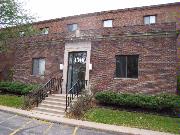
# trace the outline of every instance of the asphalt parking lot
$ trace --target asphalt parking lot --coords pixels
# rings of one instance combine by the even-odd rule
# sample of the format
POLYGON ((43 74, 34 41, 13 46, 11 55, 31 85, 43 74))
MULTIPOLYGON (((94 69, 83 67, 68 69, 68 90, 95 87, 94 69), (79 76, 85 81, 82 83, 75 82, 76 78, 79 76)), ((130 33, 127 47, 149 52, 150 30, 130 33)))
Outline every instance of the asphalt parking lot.
POLYGON ((25 117, 14 114, 9 113, 0 111, 0 135, 116 135, 118 134, 104 132, 95 130, 85 129, 77 127, 66 125, 62 124, 54 123, 49 122, 25 117))

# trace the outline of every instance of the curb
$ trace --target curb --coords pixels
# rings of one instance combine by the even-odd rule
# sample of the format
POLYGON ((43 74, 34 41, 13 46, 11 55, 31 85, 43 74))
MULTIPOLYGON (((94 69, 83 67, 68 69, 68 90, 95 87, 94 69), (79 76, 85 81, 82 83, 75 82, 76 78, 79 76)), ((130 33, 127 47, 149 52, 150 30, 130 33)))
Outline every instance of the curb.
POLYGON ((22 115, 22 116, 34 118, 48 121, 56 123, 62 123, 68 125, 82 127, 80 128, 93 129, 108 132, 118 134, 122 134, 122 133, 130 135, 174 135, 174 134, 162 132, 155 131, 142 129, 137 128, 133 128, 121 126, 111 125, 99 123, 92 122, 79 120, 65 118, 53 116, 49 116, 42 114, 38 114, 31 112, 33 111, 28 111, 14 108, 10 107, 2 106, 0 104, 0 110, 6 112, 22 115))

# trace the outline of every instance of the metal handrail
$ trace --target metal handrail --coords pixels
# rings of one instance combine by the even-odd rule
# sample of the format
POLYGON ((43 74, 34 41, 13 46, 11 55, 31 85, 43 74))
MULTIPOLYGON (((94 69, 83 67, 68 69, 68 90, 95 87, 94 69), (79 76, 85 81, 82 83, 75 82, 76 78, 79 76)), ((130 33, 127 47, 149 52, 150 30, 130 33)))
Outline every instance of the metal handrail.
POLYGON ((25 105, 30 107, 31 106, 35 105, 38 106, 39 104, 40 102, 41 104, 42 100, 46 100, 44 99, 49 95, 47 94, 51 94, 57 92, 60 88, 60 93, 62 93, 62 77, 58 78, 51 78, 47 83, 40 87, 32 91, 24 96, 25 100, 25 105))
POLYGON ((77 81, 69 90, 68 92, 66 88, 66 106, 65 111, 67 111, 67 109, 70 105, 72 101, 75 97, 78 97, 82 90, 83 88, 84 90, 86 85, 87 87, 87 80, 77 80, 77 81))

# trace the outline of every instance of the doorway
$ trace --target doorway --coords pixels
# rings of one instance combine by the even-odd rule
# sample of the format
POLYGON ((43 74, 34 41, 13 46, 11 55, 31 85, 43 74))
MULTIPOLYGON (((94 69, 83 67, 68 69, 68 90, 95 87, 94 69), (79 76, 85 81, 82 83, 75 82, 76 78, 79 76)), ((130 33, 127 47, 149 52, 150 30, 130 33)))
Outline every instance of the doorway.
POLYGON ((75 83, 79 80, 79 81, 83 81, 85 80, 86 70, 86 62, 87 52, 85 51, 78 51, 73 52, 69 52, 68 55, 68 62, 67 77, 67 82, 66 87, 67 91, 69 91, 75 83))
POLYGON ((62 88, 63 94, 67 94, 66 93, 73 84, 77 78, 74 76, 73 76, 77 70, 75 69, 80 69, 76 67, 78 67, 78 64, 80 64, 80 68, 82 66, 83 68, 81 69, 85 70, 85 79, 83 80, 87 80, 86 90, 89 90, 90 85, 89 84, 89 68, 91 52, 91 42, 89 41, 81 41, 75 42, 69 42, 65 43, 64 60, 63 77, 63 81, 62 88), (74 61, 74 63, 72 63, 72 58, 74 61), (81 59, 83 56, 83 60, 81 59), (68 77, 69 75, 69 79, 68 77), (73 70, 75 71, 72 71, 73 70), (73 78, 75 79, 72 79, 73 78))

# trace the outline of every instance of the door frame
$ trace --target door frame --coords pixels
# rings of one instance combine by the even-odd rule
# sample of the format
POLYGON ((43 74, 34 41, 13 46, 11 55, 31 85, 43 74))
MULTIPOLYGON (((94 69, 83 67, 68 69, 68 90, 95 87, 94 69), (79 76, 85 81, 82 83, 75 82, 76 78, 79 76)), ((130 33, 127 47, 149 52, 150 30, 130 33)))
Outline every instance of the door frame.
POLYGON ((69 52, 78 52, 83 51, 87 52, 86 63, 86 67, 85 80, 87 80, 87 84, 86 89, 87 87, 89 91, 89 66, 90 62, 91 48, 91 42, 89 41, 83 41, 81 42, 69 42, 65 43, 64 59, 63 77, 62 93, 65 94, 66 92, 67 77, 68 71, 68 56, 69 52))

